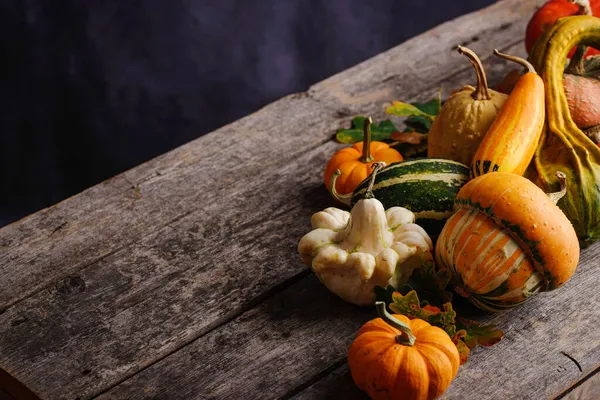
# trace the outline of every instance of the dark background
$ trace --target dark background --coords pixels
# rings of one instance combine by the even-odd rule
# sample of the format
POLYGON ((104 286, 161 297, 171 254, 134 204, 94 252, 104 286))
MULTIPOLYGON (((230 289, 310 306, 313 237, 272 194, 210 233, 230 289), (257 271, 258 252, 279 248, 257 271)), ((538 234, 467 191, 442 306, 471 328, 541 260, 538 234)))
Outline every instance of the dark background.
POLYGON ((491 4, 493 0, 376 0, 267 0, 261 1, 119 0, 4 0, 0 4, 0 42, 2 47, 0 105, 0 226, 56 203, 101 181, 248 114, 287 94, 306 90, 310 85, 394 46, 442 22, 491 4))

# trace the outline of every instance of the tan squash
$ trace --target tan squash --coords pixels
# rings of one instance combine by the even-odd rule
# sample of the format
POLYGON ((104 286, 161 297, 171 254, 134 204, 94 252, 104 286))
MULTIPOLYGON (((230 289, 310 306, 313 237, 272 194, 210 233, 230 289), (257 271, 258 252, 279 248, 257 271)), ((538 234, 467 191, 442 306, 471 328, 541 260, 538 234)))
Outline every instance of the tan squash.
POLYGON ((477 79, 477 87, 466 86, 451 95, 447 100, 433 123, 428 135, 428 157, 448 159, 456 161, 466 165, 470 165, 473 157, 481 141, 509 96, 489 88, 483 67, 480 60, 474 52, 463 46, 458 46, 458 51, 469 59, 475 68, 477 79))

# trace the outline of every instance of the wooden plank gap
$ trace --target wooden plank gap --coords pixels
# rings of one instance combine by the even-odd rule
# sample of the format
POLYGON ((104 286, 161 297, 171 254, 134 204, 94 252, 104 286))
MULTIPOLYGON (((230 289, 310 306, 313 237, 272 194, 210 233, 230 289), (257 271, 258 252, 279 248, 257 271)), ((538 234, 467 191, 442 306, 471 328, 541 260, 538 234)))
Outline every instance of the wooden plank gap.
POLYGON ((327 368, 304 382, 300 385, 286 393, 282 398, 286 400, 292 398, 296 395, 329 375, 346 364, 346 358, 345 358, 333 363, 327 368))
POLYGON ((186 211, 186 212, 176 216, 161 226, 155 231, 149 231, 145 234, 140 236, 136 239, 129 242, 125 242, 120 246, 115 248, 107 253, 92 261, 84 263, 76 270, 66 275, 57 277, 56 281, 50 281, 47 285, 28 293, 25 297, 17 298, 12 302, 8 303, 5 307, 0 307, 0 316, 9 309, 46 290, 50 290, 58 283, 71 276, 77 275, 82 271, 100 262, 130 246, 140 242, 166 227, 174 229, 171 225, 193 213, 199 210, 200 208, 195 209, 186 211))
POLYGON ((0 400, 40 400, 40 398, 14 377, 12 375, 0 368, 0 400))
MULTIPOLYGON (((143 372, 157 363, 177 352, 200 339, 204 336, 219 328, 224 325, 255 307, 258 306, 277 294, 298 283, 313 274, 310 269, 306 269, 284 281, 281 282, 250 301, 242 307, 236 309, 211 323, 203 330, 199 334, 183 344, 164 354, 164 355, 153 360, 132 374, 126 374, 118 381, 102 390, 101 392, 95 394, 91 397, 95 398, 105 394, 111 390, 134 376, 143 372)), ((315 382, 327 375, 330 371, 316 378, 315 382)))
POLYGON ((593 378, 600 374, 600 366, 594 370, 587 375, 578 382, 565 391, 557 397, 556 398, 555 400, 559 400, 564 398, 574 391, 575 390, 589 381, 593 378))

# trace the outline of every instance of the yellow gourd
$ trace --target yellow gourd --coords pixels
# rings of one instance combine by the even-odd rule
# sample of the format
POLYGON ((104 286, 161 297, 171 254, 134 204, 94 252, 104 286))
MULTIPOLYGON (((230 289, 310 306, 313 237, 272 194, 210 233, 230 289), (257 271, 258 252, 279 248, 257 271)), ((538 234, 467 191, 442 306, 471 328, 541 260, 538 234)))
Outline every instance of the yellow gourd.
POLYGON ((479 146, 473 158, 471 166, 471 178, 490 172, 508 172, 522 175, 526 170, 533 157, 541 136, 544 125, 545 117, 544 83, 531 64, 524 59, 504 54, 495 50, 494 54, 502 58, 519 63, 527 68, 527 72, 518 80, 504 105, 479 146))
POLYGON ((428 139, 428 158, 442 158, 457 161, 463 164, 470 165, 473 157, 481 141, 507 99, 507 95, 488 88, 487 81, 481 62, 474 52, 463 46, 458 46, 458 51, 469 59, 474 66, 477 76, 477 87, 467 86, 452 94, 445 103, 440 113, 436 118, 429 132, 428 139))

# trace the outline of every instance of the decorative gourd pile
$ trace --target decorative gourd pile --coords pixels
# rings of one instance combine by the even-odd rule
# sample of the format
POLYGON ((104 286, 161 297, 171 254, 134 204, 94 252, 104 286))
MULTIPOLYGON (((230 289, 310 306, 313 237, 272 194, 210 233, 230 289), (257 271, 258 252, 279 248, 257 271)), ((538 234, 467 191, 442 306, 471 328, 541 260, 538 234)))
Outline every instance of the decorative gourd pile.
MULTIPOLYGON (((474 52, 458 45, 458 50, 474 65, 478 84, 454 92, 442 107, 439 99, 424 104, 393 102, 387 113, 405 117, 408 128, 401 133, 390 120, 373 126, 379 141, 372 141, 371 118, 355 117, 352 129, 339 131, 335 138, 355 146, 338 151, 326 164, 323 182, 337 202, 353 208, 349 211, 331 207, 312 215, 312 230, 299 241, 299 255, 327 288, 346 301, 362 306, 377 304, 379 317, 365 324, 350 347, 348 361, 355 384, 375 399, 432 399, 444 392, 475 345, 491 346, 504 335, 493 326, 484 326, 456 315, 447 286, 479 308, 491 312, 503 311, 521 305, 536 294, 560 288, 575 274, 581 247, 587 246, 600 237, 600 148, 579 128, 569 112, 578 111, 578 121, 594 121, 593 109, 588 113, 572 106, 562 85, 567 55, 578 44, 564 79, 578 88, 593 97, 596 83, 581 85, 573 71, 589 73, 590 62, 582 60, 588 49, 581 44, 600 46, 600 18, 583 15, 561 18, 539 37, 528 60, 494 51, 495 55, 525 67, 523 75, 511 72, 501 86, 505 94, 489 89, 481 62, 474 52), (386 304, 395 314, 388 314, 386 304)), ((536 19, 549 18, 537 12, 536 19)))

